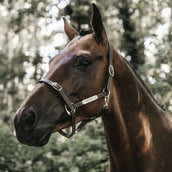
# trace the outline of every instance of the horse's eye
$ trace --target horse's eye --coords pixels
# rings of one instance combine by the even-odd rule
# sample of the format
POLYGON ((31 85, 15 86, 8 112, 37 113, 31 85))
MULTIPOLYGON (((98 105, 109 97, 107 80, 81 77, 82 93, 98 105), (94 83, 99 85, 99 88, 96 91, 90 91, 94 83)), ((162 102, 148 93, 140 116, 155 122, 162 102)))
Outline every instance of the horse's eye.
POLYGON ((82 61, 81 62, 79 65, 83 67, 86 67, 91 63, 87 60, 85 59, 82 61))
POLYGON ((82 58, 82 60, 81 58, 77 64, 77 67, 81 70, 83 70, 87 68, 91 63, 91 61, 90 60, 86 58, 82 58))

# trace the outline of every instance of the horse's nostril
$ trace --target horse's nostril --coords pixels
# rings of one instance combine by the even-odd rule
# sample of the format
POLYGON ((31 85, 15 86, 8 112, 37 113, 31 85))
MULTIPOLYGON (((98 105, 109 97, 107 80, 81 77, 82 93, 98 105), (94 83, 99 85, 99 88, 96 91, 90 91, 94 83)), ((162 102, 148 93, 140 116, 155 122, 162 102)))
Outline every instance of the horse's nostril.
POLYGON ((29 111, 25 114, 23 115, 25 115, 24 119, 23 123, 24 121, 24 130, 26 131, 30 130, 35 126, 36 120, 36 115, 34 111, 29 111))

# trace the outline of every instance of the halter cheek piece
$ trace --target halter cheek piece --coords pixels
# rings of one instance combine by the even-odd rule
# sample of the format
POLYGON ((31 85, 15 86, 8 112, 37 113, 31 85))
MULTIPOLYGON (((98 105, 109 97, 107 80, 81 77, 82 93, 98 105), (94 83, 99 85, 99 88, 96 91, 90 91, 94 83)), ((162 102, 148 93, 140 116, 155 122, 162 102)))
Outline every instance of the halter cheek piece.
POLYGON ((72 130, 71 134, 67 134, 61 130, 58 132, 65 137, 69 138, 71 137, 79 131, 86 123, 91 121, 95 119, 99 116, 100 116, 106 112, 108 108, 108 104, 109 100, 111 83, 112 82, 112 78, 114 75, 114 69, 112 64, 113 56, 113 51, 112 46, 109 42, 108 44, 108 57, 109 61, 107 73, 108 77, 107 78, 106 84, 102 92, 98 94, 92 96, 76 103, 72 103, 68 97, 63 90, 62 86, 56 82, 53 82, 48 79, 44 78, 39 80, 38 82, 43 83, 45 83, 52 87, 52 88, 58 92, 64 101, 66 103, 64 108, 67 113, 71 118, 72 122, 72 130), (105 103, 102 110, 99 115, 96 116, 92 118, 87 118, 83 120, 80 124, 76 130, 75 117, 75 115, 76 109, 87 104, 99 99, 102 98, 104 98, 105 103))

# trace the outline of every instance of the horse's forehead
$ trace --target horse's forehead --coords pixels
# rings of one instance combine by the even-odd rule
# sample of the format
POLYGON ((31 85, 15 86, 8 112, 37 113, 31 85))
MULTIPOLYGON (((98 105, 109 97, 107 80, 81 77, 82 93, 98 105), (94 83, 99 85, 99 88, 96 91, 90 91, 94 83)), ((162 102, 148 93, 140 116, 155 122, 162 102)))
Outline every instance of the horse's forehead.
POLYGON ((94 58, 95 57, 103 55, 103 53, 104 49, 97 43, 92 34, 88 35, 86 35, 82 37, 83 36, 79 36, 75 38, 71 41, 68 44, 58 55, 53 58, 54 63, 52 64, 56 64, 59 63, 59 65, 65 63, 78 55, 85 54, 87 54, 94 58))
POLYGON ((102 50, 99 50, 99 47, 97 43, 93 37, 92 35, 87 35, 82 37, 80 36, 79 36, 74 39, 68 44, 66 48, 67 48, 68 52, 74 52, 71 54, 75 53, 73 54, 78 53, 90 53, 90 54, 97 51, 97 52, 102 50))

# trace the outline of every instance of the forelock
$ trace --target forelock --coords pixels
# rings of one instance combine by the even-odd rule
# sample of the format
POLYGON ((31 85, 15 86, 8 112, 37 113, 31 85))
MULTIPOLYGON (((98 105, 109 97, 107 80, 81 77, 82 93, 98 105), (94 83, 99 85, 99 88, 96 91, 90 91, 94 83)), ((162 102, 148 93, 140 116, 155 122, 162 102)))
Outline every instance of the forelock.
POLYGON ((85 30, 87 29, 81 29, 79 32, 79 36, 83 36, 93 33, 93 31, 94 30, 90 29, 85 30))

